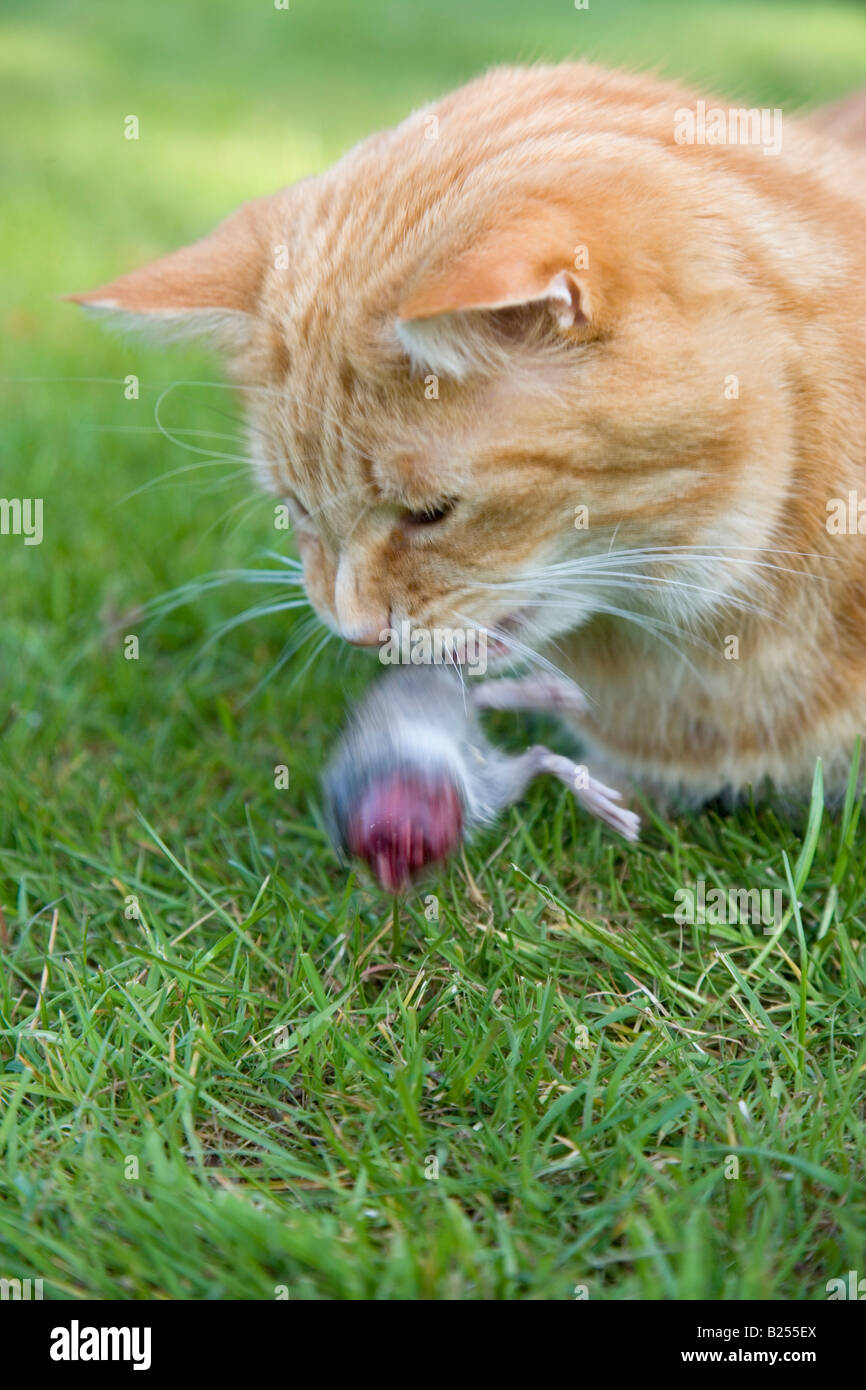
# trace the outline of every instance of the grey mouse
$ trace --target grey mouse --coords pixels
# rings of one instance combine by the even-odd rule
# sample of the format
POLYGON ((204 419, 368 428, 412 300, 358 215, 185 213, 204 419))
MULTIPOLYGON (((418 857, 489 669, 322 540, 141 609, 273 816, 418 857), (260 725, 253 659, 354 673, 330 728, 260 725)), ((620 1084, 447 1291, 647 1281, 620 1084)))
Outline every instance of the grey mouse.
POLYGON ((346 855, 365 860, 384 889, 393 893, 404 890, 421 870, 445 859, 478 828, 492 823, 504 809, 517 800, 535 777, 547 773, 563 781, 584 808, 632 842, 638 838, 640 817, 623 806, 620 793, 589 776, 585 768, 539 744, 514 757, 496 748, 486 737, 478 714, 485 709, 527 709, 565 713, 586 709, 585 697, 573 683, 549 674, 464 684, 447 668, 428 665, 397 667, 375 683, 352 714, 323 780, 327 816, 336 846, 346 855))

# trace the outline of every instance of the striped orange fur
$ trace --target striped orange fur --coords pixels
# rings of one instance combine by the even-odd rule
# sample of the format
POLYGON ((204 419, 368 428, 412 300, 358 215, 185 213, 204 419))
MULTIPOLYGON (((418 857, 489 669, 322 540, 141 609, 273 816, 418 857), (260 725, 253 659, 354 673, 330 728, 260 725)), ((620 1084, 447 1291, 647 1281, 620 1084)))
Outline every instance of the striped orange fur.
POLYGON ((843 783, 854 738, 866 725, 866 536, 857 530, 857 502, 866 496, 866 134, 862 97, 808 120, 783 114, 779 152, 754 143, 683 143, 683 113, 722 102, 641 76, 572 65, 495 70, 359 145, 324 174, 244 207, 207 238, 77 299, 170 330, 208 334, 224 348, 246 401, 260 483, 293 501, 309 596, 323 619, 350 640, 365 644, 402 617, 425 627, 478 623, 567 667, 591 697, 585 737, 622 774, 699 796, 768 780, 790 790, 807 786, 818 754, 832 783, 843 783), (841 498, 850 524, 827 529, 841 498))

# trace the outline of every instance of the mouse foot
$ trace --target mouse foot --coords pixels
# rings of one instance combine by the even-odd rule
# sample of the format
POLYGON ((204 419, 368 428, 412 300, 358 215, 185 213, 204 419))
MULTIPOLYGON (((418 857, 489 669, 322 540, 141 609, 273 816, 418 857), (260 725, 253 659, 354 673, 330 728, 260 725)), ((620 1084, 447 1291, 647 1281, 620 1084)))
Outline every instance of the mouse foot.
POLYGON ((634 842, 639 838, 640 817, 622 804, 622 793, 591 777, 585 765, 575 763, 567 757, 556 753, 542 745, 536 745, 524 755, 532 775, 551 774, 566 785, 578 801, 590 814, 603 821, 629 841, 634 842))
POLYGON ((549 713, 584 713, 587 709, 587 699, 577 685, 564 677, 543 673, 520 678, 491 680, 484 682, 472 691, 472 698, 476 708, 480 710, 513 710, 549 713))

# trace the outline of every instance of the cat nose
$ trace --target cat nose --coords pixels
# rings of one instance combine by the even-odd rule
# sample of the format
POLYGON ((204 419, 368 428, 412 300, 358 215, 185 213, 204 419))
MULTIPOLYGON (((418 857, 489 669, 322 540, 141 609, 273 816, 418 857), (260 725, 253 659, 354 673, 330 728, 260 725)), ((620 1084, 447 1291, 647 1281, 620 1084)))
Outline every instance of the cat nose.
POLYGON ((357 646, 379 646, 381 632, 390 625, 389 609, 372 595, 363 591, 358 581, 358 573, 348 557, 344 555, 339 562, 336 575, 334 593, 334 609, 340 633, 346 641, 357 646))
POLYGON ((373 625, 363 626, 358 625, 354 626, 341 625, 340 631, 344 639, 353 645, 363 647, 378 646, 380 642, 380 634, 388 625, 387 616, 381 622, 377 620, 373 625))

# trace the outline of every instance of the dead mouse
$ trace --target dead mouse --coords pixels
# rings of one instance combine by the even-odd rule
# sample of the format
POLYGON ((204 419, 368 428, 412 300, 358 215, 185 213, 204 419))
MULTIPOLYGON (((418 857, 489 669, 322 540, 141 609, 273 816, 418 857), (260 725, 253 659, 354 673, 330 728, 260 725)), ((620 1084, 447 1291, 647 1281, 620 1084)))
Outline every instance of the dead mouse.
POLYGON ((396 894, 421 870, 448 857, 477 828, 492 823, 505 808, 517 800, 534 777, 548 772, 565 783, 583 807, 631 841, 639 836, 639 817, 621 804, 621 794, 590 777, 585 768, 539 744, 514 757, 495 748, 486 737, 479 718, 480 710, 500 708, 564 711, 586 708, 580 689, 564 679, 546 675, 463 684, 449 670, 433 666, 396 668, 374 685, 351 716, 323 780, 327 814, 335 844, 346 855, 365 860, 384 889, 396 894))

